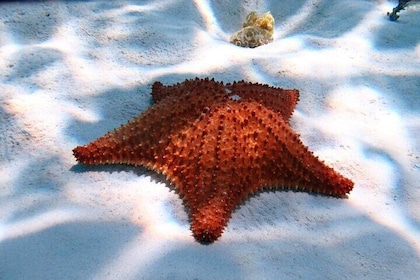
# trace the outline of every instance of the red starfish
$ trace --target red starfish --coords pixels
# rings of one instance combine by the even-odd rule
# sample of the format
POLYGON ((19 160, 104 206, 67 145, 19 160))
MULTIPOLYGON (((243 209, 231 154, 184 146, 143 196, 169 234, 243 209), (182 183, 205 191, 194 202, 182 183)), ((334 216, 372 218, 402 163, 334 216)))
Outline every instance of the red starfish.
POLYGON ((96 164, 119 163, 144 166, 164 174, 175 187, 188 209, 194 236, 198 241, 211 242, 220 237, 234 209, 252 194, 265 188, 292 189, 342 197, 352 190, 353 182, 334 171, 312 154, 289 125, 288 121, 299 98, 299 92, 295 90, 285 90, 264 85, 241 82, 226 85, 207 79, 195 79, 171 86, 164 86, 158 82, 153 85, 152 92, 155 104, 132 121, 84 146, 76 147, 73 151, 78 161, 84 164, 96 164))

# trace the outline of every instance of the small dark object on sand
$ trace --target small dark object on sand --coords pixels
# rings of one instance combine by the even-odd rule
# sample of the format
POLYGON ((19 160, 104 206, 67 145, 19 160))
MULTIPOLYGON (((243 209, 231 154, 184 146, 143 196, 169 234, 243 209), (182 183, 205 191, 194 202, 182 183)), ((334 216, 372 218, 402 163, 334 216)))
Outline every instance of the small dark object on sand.
POLYGON ((393 9, 392 13, 390 13, 388 12, 387 14, 389 17, 391 21, 396 21, 399 17, 398 12, 404 9, 408 4, 411 0, 399 0, 399 4, 393 9))

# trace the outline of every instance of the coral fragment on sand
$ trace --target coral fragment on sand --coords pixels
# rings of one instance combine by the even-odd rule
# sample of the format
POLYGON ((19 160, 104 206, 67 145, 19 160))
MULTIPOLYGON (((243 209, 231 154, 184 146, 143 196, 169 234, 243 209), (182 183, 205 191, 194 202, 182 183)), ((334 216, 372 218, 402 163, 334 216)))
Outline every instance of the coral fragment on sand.
POLYGON ((274 25, 275 22, 273 17, 269 11, 262 16, 260 18, 254 10, 247 15, 245 24, 243 22, 243 28, 232 35, 230 39, 230 42, 238 46, 254 48, 262 45, 267 44, 273 41, 274 25))

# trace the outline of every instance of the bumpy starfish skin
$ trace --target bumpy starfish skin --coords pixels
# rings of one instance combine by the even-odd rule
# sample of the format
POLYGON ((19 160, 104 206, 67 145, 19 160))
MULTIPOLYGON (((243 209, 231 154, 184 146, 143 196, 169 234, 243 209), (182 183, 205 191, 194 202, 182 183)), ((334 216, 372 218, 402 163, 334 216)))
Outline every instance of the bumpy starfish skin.
POLYGON ((86 145, 77 147, 73 151, 76 159, 83 164, 96 164, 119 163, 145 166, 165 175, 178 191, 189 211, 191 226, 194 236, 198 241, 211 242, 220 237, 234 209, 250 195, 265 188, 293 189, 341 197, 350 192, 353 186, 353 182, 337 173, 312 154, 289 126, 288 121, 299 98, 298 90, 285 90, 257 84, 242 82, 225 85, 216 81, 195 79, 171 86, 164 86, 157 81, 152 88, 152 94, 156 104, 130 122, 86 145))

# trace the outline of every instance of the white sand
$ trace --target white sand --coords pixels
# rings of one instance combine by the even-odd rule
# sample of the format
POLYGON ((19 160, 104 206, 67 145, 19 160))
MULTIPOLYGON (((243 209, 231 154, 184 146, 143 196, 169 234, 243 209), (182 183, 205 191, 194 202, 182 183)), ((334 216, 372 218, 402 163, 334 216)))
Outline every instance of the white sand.
POLYGON ((154 0, 150 1, 20 1, 0 2, 0 279, 419 279, 420 268, 420 3, 416 2, 402 13, 398 22, 390 22, 385 15, 398 1, 337 0, 257 1, 154 0), (127 121, 151 105, 150 86, 156 79, 168 84, 194 77, 210 76, 226 83, 241 79, 301 90, 301 99, 293 116, 292 125, 304 142, 322 159, 355 182, 355 188, 346 200, 289 192, 264 192, 250 199, 235 211, 223 236, 212 245, 202 246, 191 237, 186 211, 179 198, 157 174, 143 169, 123 166, 85 168, 77 165, 71 151, 75 146, 87 143, 127 121), (242 49, 226 42, 250 10, 270 11, 277 21, 274 43, 255 49, 242 49))

